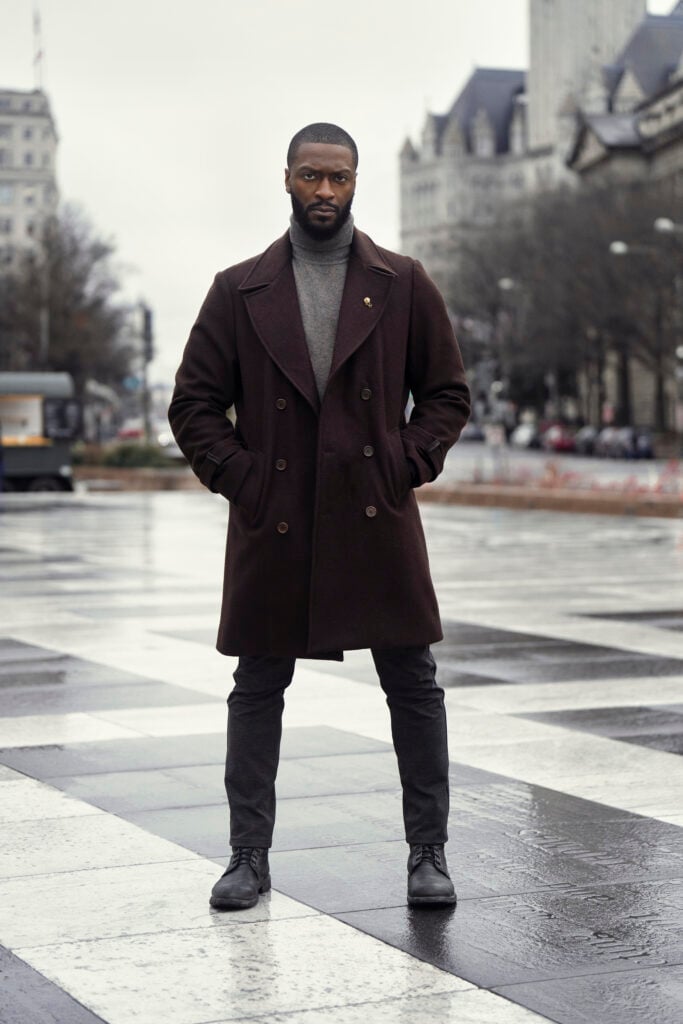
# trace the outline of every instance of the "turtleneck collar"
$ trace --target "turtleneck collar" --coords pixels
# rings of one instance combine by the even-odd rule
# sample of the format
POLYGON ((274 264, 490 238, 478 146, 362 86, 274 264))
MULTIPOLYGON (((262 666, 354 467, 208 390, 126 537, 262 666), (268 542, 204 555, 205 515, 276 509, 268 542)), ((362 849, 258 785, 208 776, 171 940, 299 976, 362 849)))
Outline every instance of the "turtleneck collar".
POLYGON ((342 262, 348 259, 354 228, 353 216, 349 215, 347 220, 335 235, 327 239, 322 240, 314 239, 305 232, 292 215, 290 219, 290 225, 289 234, 295 258, 310 262, 342 262))

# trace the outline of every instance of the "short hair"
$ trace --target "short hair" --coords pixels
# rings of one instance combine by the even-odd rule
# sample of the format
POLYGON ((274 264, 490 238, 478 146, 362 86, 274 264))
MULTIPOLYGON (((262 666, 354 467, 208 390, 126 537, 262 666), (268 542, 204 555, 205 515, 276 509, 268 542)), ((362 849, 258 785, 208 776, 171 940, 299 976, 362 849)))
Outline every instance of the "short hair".
POLYGON ((293 137, 290 142, 287 153, 287 166, 291 167, 300 146, 305 143, 322 143, 343 146, 351 151, 355 168, 358 163, 358 152, 356 144, 352 137, 342 128, 334 124, 321 122, 310 124, 299 130, 293 137))

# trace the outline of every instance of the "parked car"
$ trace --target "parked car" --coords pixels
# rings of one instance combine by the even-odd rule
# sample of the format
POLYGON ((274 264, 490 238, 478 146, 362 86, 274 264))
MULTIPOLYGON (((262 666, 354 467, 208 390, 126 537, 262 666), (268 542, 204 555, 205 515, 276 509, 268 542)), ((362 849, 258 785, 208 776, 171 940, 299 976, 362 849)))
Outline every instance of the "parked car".
POLYGON ((575 436, 575 449, 578 454, 587 455, 594 455, 596 443, 598 436, 598 429, 592 426, 586 425, 579 430, 575 436))
POLYGON ((561 424, 553 424, 544 432, 541 438, 541 444, 544 450, 558 453, 575 451, 575 442, 574 437, 569 428, 561 424))
POLYGON ((516 448, 529 449, 538 449, 540 446, 540 438, 538 430, 535 424, 526 422, 518 425, 512 432, 510 436, 510 444, 516 448))
POLYGON ((477 441, 481 442, 485 440, 485 435, 484 431, 480 425, 474 421, 470 420, 463 429, 460 435, 460 440, 469 441, 477 441))

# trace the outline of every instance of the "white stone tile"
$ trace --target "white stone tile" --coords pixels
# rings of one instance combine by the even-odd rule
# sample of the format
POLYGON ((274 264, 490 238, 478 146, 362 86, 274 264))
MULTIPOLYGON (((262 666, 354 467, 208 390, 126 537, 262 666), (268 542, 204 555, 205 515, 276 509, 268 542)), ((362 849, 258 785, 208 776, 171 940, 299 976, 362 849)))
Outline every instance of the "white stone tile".
POLYGON ((195 704, 102 711, 96 714, 103 721, 133 731, 138 735, 158 736, 191 735, 224 732, 226 722, 226 705, 224 701, 195 704))
POLYGON ((502 714, 520 714, 546 711, 667 704, 683 702, 683 675, 675 676, 605 680, 596 685, 596 681, 559 683, 509 684, 460 687, 451 692, 452 697, 460 704, 484 711, 488 710, 502 714))
POLYGON ((225 1019, 226 1008, 233 1019, 383 1000, 425 996, 467 989, 473 986, 328 917, 315 917, 227 927, 201 928, 124 938, 36 947, 17 947, 16 954, 111 1024, 147 1024, 151 1021, 162 1021, 166 1024, 188 1024, 225 1019))
MULTIPOLYGON (((485 990, 470 989, 466 991, 419 997, 408 996, 400 999, 323 1009, 270 1014, 258 1017, 240 1018, 239 1024, 369 1024, 470 1024, 540 1024, 548 1019, 485 990)), ((210 1024, 226 1024, 231 1018, 225 1017, 210 1024)))
POLYGON ((209 907, 210 890, 223 871, 220 866, 184 851, 188 860, 45 874, 39 877, 21 877, 0 880, 0 943, 9 948, 43 945, 193 928, 233 927, 254 922, 317 915, 318 911, 274 891, 262 896, 256 906, 236 914, 216 912, 209 907))
POLYGON ((135 737, 140 735, 140 731, 127 727, 123 727, 90 714, 80 713, 69 713, 60 715, 35 715, 0 718, 0 748, 49 745, 135 737))
POLYGON ((15 781, 0 780, 0 825, 25 821, 84 816, 102 813, 99 809, 38 781, 19 776, 15 781))
MULTIPOLYGON (((5 765, 0 765, 0 783, 1 783, 25 780, 27 776, 5 765)), ((0 799, 1 797, 1 790, 0 792, 0 799)))
POLYGON ((0 835, 0 879, 23 876, 31 877, 57 872, 82 870, 92 868, 188 859, 188 851, 175 844, 152 835, 138 827, 106 813, 94 813, 86 816, 15 823, 0 835))

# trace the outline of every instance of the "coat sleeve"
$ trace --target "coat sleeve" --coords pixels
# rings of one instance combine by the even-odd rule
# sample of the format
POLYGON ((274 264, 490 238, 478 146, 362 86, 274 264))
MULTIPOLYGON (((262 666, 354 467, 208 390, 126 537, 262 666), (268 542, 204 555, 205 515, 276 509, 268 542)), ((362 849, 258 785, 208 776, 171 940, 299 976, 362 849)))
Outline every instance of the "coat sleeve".
POLYGON ((169 421, 178 444, 200 481, 211 490, 233 501, 242 489, 253 465, 253 456, 239 441, 227 413, 234 402, 236 390, 239 386, 239 366, 235 341, 234 321, 229 289, 219 273, 214 280, 192 329, 177 372, 174 391, 169 409, 169 421))
POLYGON ((457 440, 470 414, 470 396, 461 355, 442 296, 417 260, 413 268, 413 294, 408 355, 408 383, 415 403, 408 425, 401 431, 406 456, 410 463, 414 487, 433 480, 441 473, 447 452, 457 440))

